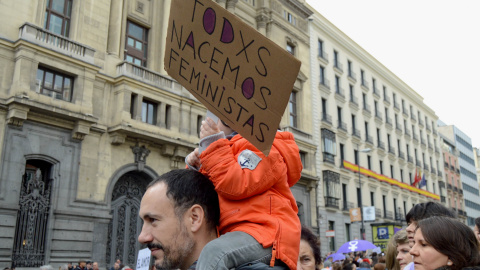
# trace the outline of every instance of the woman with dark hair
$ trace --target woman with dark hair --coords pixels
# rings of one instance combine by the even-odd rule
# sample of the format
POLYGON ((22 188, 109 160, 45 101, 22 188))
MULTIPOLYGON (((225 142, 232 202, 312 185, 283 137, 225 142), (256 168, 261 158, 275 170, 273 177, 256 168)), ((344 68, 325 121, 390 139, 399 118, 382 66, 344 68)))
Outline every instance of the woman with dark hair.
POLYGON ((480 261, 479 244, 472 230, 466 225, 455 219, 443 216, 433 216, 419 221, 414 236, 414 244, 409 253, 414 256, 415 270, 431 270, 440 268, 443 270, 480 269, 480 261))
POLYGON ((475 223, 474 232, 476 237, 479 243, 480 246, 480 217, 478 217, 475 219, 475 223))
POLYGON ((297 263, 297 269, 306 270, 316 270, 321 264, 320 240, 309 228, 302 226, 301 235, 300 248, 299 255, 297 263))

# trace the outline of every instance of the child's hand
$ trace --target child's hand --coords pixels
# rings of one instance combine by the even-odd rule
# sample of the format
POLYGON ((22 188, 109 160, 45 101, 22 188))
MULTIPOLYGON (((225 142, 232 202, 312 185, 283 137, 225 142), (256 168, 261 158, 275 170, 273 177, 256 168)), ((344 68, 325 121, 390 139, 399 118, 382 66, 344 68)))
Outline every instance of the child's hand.
POLYGON ((217 125, 211 118, 207 117, 206 120, 202 121, 202 123, 200 133, 200 139, 202 139, 208 136, 216 134, 220 132, 220 131, 217 125))
POLYGON ((200 168, 201 164, 199 150, 200 149, 196 148, 187 156, 187 163, 191 166, 195 167, 196 168, 200 168))

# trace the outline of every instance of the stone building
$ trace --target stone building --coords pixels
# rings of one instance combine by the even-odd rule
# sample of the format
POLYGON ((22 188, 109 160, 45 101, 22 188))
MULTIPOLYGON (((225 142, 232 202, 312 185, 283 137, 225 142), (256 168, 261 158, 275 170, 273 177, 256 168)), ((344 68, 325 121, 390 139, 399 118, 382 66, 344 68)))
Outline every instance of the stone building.
MULTIPOLYGON (((111 266, 117 257, 128 265, 135 265, 137 251, 142 247, 136 242, 141 225, 138 215, 140 200, 147 184, 157 176, 172 169, 185 167, 184 158, 197 146, 200 122, 204 119, 205 109, 188 91, 167 75, 163 68, 164 44, 171 1, 167 0, 19 0, 0 2, 0 135, 0 264, 14 264, 18 269, 48 264, 55 266, 80 259, 92 259, 102 266, 111 266)), ((317 147, 313 137, 310 71, 310 50, 308 18, 313 12, 300 0, 263 1, 247 0, 217 0, 220 4, 297 57, 303 63, 288 107, 281 122, 281 127, 294 133, 301 152, 304 169, 300 182, 292 189, 297 199, 302 223, 316 225, 316 186, 317 182, 315 156, 317 147)))
POLYGON ((319 146, 316 162, 317 175, 322 180, 318 190, 318 219, 316 224, 322 243, 322 253, 337 250, 341 244, 354 239, 362 239, 362 222, 352 222, 350 218, 350 210, 360 207, 373 207, 374 218, 364 222, 366 240, 373 241, 383 247, 388 239, 393 233, 393 229, 389 230, 387 235, 382 235, 389 226, 399 228, 405 225, 405 216, 414 204, 429 201, 440 201, 440 194, 444 194, 443 159, 441 151, 441 139, 438 134, 437 117, 434 111, 425 104, 422 97, 405 83, 320 14, 315 12, 310 21, 310 39, 311 83, 314 121, 314 139, 319 146), (411 186, 417 174, 425 175, 426 185, 421 188, 411 186), (325 231, 329 231, 328 238, 325 231))

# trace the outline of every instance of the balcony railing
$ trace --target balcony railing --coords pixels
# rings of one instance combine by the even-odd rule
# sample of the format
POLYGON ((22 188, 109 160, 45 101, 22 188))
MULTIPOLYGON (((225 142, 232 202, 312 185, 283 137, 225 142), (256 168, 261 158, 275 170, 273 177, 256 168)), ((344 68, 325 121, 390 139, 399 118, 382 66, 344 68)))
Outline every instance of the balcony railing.
POLYGON ((358 99, 354 96, 350 96, 350 102, 358 106, 358 99))
POLYGON ((361 86, 367 90, 369 90, 369 86, 368 82, 363 79, 362 78, 361 86))
POLYGON ((420 161, 421 160, 416 159, 416 166, 417 166, 421 167, 422 165, 420 161))
POLYGON ((443 203, 447 202, 446 201, 446 197, 444 196, 440 196, 442 204, 443 203))
POLYGON ((394 108, 398 110, 400 110, 400 107, 399 102, 398 104, 395 100, 394 102, 394 108))
POLYGON ((399 154, 398 154, 401 159, 405 159, 405 155, 404 152, 400 151, 399 150, 399 154))
POLYGON ((38 45, 52 50, 66 55, 86 62, 94 65, 94 58, 95 50, 92 48, 70 39, 60 35, 55 34, 49 31, 35 25, 29 23, 25 23, 20 27, 20 31, 19 35, 21 39, 31 42, 38 45))
POLYGON ((356 81, 356 73, 354 71, 350 70, 348 73, 348 77, 353 80, 356 81))
POLYGON ((372 136, 368 135, 366 135, 366 142, 373 144, 373 140, 372 136))
POLYGON ((322 121, 327 123, 331 125, 332 123, 332 118, 329 114, 325 113, 322 113, 322 121))
POLYGON ((385 214, 384 217, 384 218, 388 219, 392 219, 393 221, 393 212, 391 211, 386 210, 384 214, 385 214))
POLYGON ((360 130, 353 128, 352 129, 352 135, 360 139, 361 139, 361 137, 360 130))
POLYGON ((339 121, 338 124, 338 129, 343 130, 341 131, 347 132, 347 124, 343 122, 339 121))
POLYGON ((364 103, 363 106, 363 110, 369 114, 371 113, 370 106, 368 104, 364 103))
POLYGON ((395 155, 395 148, 391 146, 389 146, 389 153, 390 153, 394 155, 395 155))
POLYGON ((413 163, 413 157, 409 155, 408 154, 407 160, 409 163, 413 163))
POLYGON ((381 218, 382 217, 382 213, 381 209, 377 208, 375 208, 375 215, 377 218, 381 218))
POLYGON ((328 59, 328 53, 324 52, 326 51, 321 51, 319 55, 317 56, 322 59, 327 63, 329 62, 328 59))
POLYGON ((352 208, 356 208, 355 207, 354 203, 350 202, 345 202, 344 200, 342 210, 345 211, 347 211, 352 208))
POLYGON ((383 142, 379 141, 378 142, 378 148, 383 149, 381 150, 385 150, 385 144, 383 142))
POLYGON ((328 79, 324 78, 324 79, 320 81, 320 88, 322 88, 322 87, 327 89, 330 90, 330 83, 328 79))
POLYGON ((381 112, 376 111, 378 112, 375 113, 375 117, 382 121, 383 119, 381 112))
POLYGON ((338 61, 337 60, 334 64, 334 68, 338 69, 339 71, 343 72, 343 65, 338 61))
POLYGON ((325 197, 325 207, 334 208, 339 209, 339 200, 338 198, 330 197, 325 197))
POLYGON ((165 88, 177 91, 180 91, 182 87, 179 83, 160 74, 152 71, 144 67, 133 64, 125 61, 118 65, 117 66, 117 76, 125 76, 134 78, 144 82, 148 84, 156 86, 160 88, 165 88))

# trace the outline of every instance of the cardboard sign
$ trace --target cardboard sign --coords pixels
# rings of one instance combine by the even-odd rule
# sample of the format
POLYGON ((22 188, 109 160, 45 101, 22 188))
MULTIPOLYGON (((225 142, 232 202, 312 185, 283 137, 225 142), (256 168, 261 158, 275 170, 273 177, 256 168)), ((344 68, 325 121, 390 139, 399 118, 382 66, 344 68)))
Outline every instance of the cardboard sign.
POLYGON ((268 155, 281 119, 289 100, 290 94, 299 71, 301 63, 285 50, 243 22, 238 18, 211 0, 172 0, 166 43, 165 60, 165 68, 169 75, 179 82, 213 113, 245 138, 266 155, 268 155))
POLYGON ((350 208, 349 210, 350 216, 351 223, 352 222, 361 221, 361 216, 362 214, 360 208, 350 208))
POLYGON ((149 270, 150 263, 151 253, 150 249, 146 248, 145 249, 139 250, 137 260, 136 270, 149 270))

